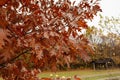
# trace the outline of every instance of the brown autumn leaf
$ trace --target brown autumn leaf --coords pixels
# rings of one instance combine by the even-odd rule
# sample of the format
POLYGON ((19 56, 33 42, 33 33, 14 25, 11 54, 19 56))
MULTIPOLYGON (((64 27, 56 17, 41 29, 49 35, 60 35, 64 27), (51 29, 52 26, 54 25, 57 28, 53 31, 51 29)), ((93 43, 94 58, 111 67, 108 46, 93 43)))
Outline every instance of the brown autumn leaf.
POLYGON ((0 28, 6 28, 4 27, 8 26, 8 22, 4 19, 2 18, 5 18, 0 15, 1 20, 0 21, 0 28))
POLYGON ((0 28, 0 49, 2 49, 5 44, 5 41, 9 42, 10 41, 7 37, 9 34, 10 33, 6 30, 2 30, 4 29, 0 28))
POLYGON ((36 55, 38 56, 36 56, 39 60, 42 59, 43 55, 42 53, 44 52, 41 50, 36 50, 36 55))
POLYGON ((97 11, 101 11, 102 12, 102 10, 100 8, 100 6, 96 5, 92 7, 94 8, 93 9, 95 16, 97 12, 97 11))
POLYGON ((4 5, 7 1, 8 0, 0 0, 0 5, 4 5))
POLYGON ((80 20, 76 23, 78 23, 78 25, 84 28, 87 28, 88 27, 85 21, 81 20, 80 20))
POLYGON ((0 52, 0 63, 7 61, 10 59, 11 59, 12 55, 13 57, 14 51, 10 48, 12 47, 8 45, 7 47, 0 52))
POLYGON ((73 31, 72 34, 73 37, 75 38, 77 36, 77 32, 73 31))

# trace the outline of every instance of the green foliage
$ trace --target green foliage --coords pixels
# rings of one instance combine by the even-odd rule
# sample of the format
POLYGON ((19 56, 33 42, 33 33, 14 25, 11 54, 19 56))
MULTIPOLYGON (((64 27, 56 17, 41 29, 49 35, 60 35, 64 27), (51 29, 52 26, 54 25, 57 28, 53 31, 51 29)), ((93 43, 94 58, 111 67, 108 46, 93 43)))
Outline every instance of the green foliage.
POLYGON ((73 77, 75 75, 79 75, 77 76, 81 77, 82 80, 96 80, 106 78, 115 77, 120 75, 119 70, 120 69, 115 69, 117 70, 81 70, 67 71, 62 71, 54 73, 48 72, 44 72, 39 75, 39 77, 49 77, 56 78, 56 75, 58 75, 58 77, 63 77, 63 76, 67 78, 68 77, 73 77), (52 73, 52 77, 51 75, 52 73))

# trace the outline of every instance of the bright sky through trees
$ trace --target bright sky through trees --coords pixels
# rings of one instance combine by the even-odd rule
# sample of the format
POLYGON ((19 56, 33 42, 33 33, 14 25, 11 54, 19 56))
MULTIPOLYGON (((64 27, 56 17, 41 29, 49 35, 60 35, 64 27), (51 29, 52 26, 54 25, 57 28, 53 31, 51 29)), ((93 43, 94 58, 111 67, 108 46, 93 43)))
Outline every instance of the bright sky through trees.
MULTIPOLYGON (((102 11, 100 14, 102 14, 104 16, 113 17, 111 16, 115 17, 119 17, 120 15, 120 0, 101 0, 100 3, 100 4, 102 11)), ((99 16, 97 16, 97 18, 96 16, 91 24, 94 25, 92 24, 97 25, 99 20, 99 16)))
POLYGON ((103 11, 102 14, 106 16, 111 16, 115 17, 113 16, 117 17, 120 16, 120 0, 101 0, 100 5, 101 3, 101 7, 103 11))
MULTIPOLYGON (((100 3, 100 5, 103 11, 102 14, 106 16, 120 16, 120 0, 101 0, 100 3)), ((70 0, 73 1, 71 2, 76 1, 76 4, 82 0, 70 0)))
MULTIPOLYGON (((101 15, 106 16, 111 17, 111 16, 115 17, 119 17, 120 15, 120 0, 101 0, 100 3, 100 7, 101 5, 102 12, 100 12, 100 14, 103 14, 101 15)), ((96 17, 95 15, 93 22, 92 20, 92 24, 91 22, 88 24, 92 25, 95 24, 93 25, 97 25, 99 20, 99 15, 96 17)), ((70 0, 72 1, 76 1, 76 4, 81 1, 79 0, 70 0)), ((99 14, 99 13, 98 13, 98 14, 99 14)))
MULTIPOLYGON (((120 0, 100 0, 100 4, 102 11, 101 13, 100 11, 100 15, 101 14, 104 16, 113 17, 111 16, 115 17, 119 17, 120 15, 120 0)), ((92 24, 91 22, 88 24, 92 25, 95 24, 93 25, 97 25, 99 20, 99 15, 97 16, 95 16, 93 22, 92 20, 92 24)), ((76 1, 75 5, 76 4, 77 5, 81 0, 71 0, 72 2, 76 1)), ((57 1, 59 0, 54 0, 57 1)), ((99 13, 98 13, 98 14, 99 14, 99 13)))
MULTIPOLYGON (((98 13, 97 16, 95 16, 93 20, 91 21, 93 22, 89 21, 88 20, 88 24, 91 26, 100 26, 98 24, 100 19, 99 14, 100 14, 104 17, 105 16, 109 17, 113 17, 118 18, 120 15, 120 0, 100 0, 100 6, 102 10, 102 12, 98 13)), ((76 1, 76 5, 82 0, 71 0, 72 2, 76 1)), ((105 30, 104 33, 105 34, 107 34, 105 30)), ((119 29, 120 29, 120 28, 119 27, 119 29)))

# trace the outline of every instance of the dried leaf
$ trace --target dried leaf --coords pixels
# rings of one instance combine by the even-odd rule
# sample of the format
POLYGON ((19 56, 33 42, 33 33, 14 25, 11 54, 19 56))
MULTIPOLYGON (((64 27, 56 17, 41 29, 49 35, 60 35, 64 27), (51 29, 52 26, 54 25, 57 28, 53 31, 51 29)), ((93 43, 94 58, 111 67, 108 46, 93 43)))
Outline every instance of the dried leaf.
POLYGON ((44 36, 45 38, 49 38, 49 33, 48 32, 44 32, 44 36))
POLYGON ((7 47, 0 52, 0 63, 5 62, 11 59, 11 55, 12 57, 14 55, 14 51, 12 50, 10 45, 7 46, 7 47))
POLYGON ((4 5, 7 1, 8 0, 0 0, 0 5, 4 5))
POLYGON ((37 50, 36 52, 37 56, 36 56, 39 60, 42 59, 43 53, 42 55, 43 51, 41 50, 37 50))
POLYGON ((0 21, 0 28, 4 28, 7 27, 8 24, 6 20, 2 19, 0 21))
POLYGON ((0 49, 2 49, 5 44, 5 41, 9 42, 9 39, 6 37, 10 35, 9 34, 7 30, 4 30, 0 28, 0 49))
POLYGON ((84 28, 87 28, 87 25, 85 21, 80 20, 76 23, 78 23, 78 25, 84 28))

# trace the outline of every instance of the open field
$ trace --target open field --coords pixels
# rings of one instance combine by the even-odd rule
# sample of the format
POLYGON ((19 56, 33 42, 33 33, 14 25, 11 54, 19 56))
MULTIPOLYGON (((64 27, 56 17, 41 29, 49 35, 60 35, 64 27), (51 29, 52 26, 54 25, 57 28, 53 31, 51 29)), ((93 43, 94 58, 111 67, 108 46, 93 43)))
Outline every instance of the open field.
POLYGON ((109 78, 115 77, 119 77, 120 79, 120 69, 114 69, 112 70, 81 70, 67 71, 62 71, 54 73, 52 72, 44 72, 39 75, 39 77, 53 77, 53 78, 57 76, 60 77, 74 77, 72 76, 77 75, 83 80, 103 80, 109 78))
MULTIPOLYGON (((74 77, 72 76, 77 75, 83 80, 104 80, 112 78, 117 78, 115 77, 120 78, 120 69, 114 69, 112 70, 79 70, 65 71, 59 71, 55 73, 53 72, 42 72, 41 74, 37 75, 42 78, 45 77, 49 77, 53 78, 58 77, 74 77)), ((2 80, 1 78, 0 80, 2 80)))

